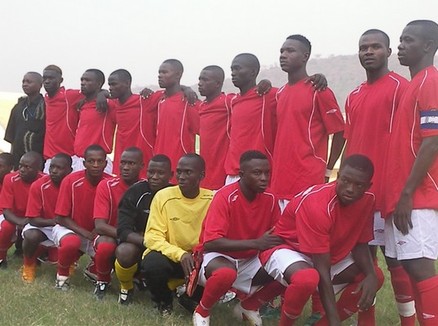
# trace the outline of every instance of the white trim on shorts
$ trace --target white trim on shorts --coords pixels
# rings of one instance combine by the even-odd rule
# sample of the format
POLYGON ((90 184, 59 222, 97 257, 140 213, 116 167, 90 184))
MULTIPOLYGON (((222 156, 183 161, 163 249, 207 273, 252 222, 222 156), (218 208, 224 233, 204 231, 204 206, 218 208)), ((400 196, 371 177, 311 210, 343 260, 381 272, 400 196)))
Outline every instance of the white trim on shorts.
POLYGON ((55 245, 54 241, 53 240, 53 228, 52 226, 40 227, 34 226, 29 223, 24 226, 24 227, 22 231, 22 236, 24 240, 25 236, 25 232, 29 230, 38 230, 43 233, 46 237, 47 239, 41 242, 40 245, 42 245, 46 247, 54 247, 55 245))
MULTIPOLYGON (((75 232, 65 227, 58 224, 53 227, 53 241, 58 248, 59 248, 61 239, 68 234, 76 234, 75 232)), ((94 257, 95 253, 93 242, 77 234, 80 237, 81 241, 80 251, 90 256, 90 257, 94 257)))
POLYGON ((385 225, 385 219, 381 217, 381 212, 377 210, 374 214, 373 231, 374 235, 374 239, 369 242, 369 245, 378 246, 384 246, 385 244, 385 237, 384 233, 385 225))

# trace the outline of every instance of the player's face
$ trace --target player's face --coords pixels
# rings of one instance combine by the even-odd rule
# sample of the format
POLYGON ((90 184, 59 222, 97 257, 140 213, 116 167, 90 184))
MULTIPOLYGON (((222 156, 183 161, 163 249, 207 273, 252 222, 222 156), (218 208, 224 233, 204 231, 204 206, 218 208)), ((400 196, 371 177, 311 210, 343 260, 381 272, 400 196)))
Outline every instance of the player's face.
POLYGON ((61 84, 63 80, 61 75, 57 72, 53 70, 44 70, 43 73, 43 84, 46 91, 49 95, 52 95, 56 93, 60 87, 61 84))
POLYGON ((158 162, 150 161, 148 165, 147 172, 147 177, 150 188, 154 191, 158 191, 168 185, 171 178, 172 174, 170 167, 167 163, 163 162, 158 162))
POLYGON ((132 184, 138 181, 140 172, 144 165, 141 155, 139 153, 135 152, 124 151, 121 156, 120 165, 120 175, 123 180, 128 184, 132 184))
POLYGON ((385 40, 384 36, 380 33, 371 33, 373 34, 362 35, 359 41, 359 59, 361 64, 365 70, 373 71, 378 70, 382 68, 387 66, 388 58, 391 54, 391 49, 385 44, 385 40))
POLYGON ((25 74, 22 81, 22 88, 25 94, 28 95, 34 95, 39 93, 42 86, 41 82, 40 81, 36 75, 32 74, 25 74))
POLYGON ((304 46, 299 41, 295 40, 286 40, 282 46, 280 50, 280 66, 283 71, 287 72, 291 72, 301 68, 305 65, 308 59, 310 54, 306 50, 304 46))
POLYGON ((408 66, 413 66, 417 64, 422 59, 425 54, 424 49, 425 43, 426 43, 422 36, 422 27, 413 25, 414 26, 406 26, 404 29, 400 38, 400 43, 398 47, 398 58, 401 65, 408 66))
POLYGON ((37 161, 33 158, 30 156, 23 155, 20 160, 19 163, 19 169, 18 167, 20 178, 26 183, 30 183, 34 181, 38 174, 40 167, 38 167, 37 161))
POLYGON ((178 162, 176 170, 176 178, 181 191, 184 194, 192 193, 198 190, 200 182, 204 178, 204 173, 199 166, 199 164, 196 159, 192 158, 182 157, 178 162))
POLYGON ((158 82, 160 87, 163 88, 168 88, 173 86, 178 83, 180 78, 180 74, 171 64, 167 63, 164 63, 160 65, 158 73, 158 82))
POLYGON ((233 85, 239 88, 245 85, 250 81, 254 79, 254 75, 255 73, 251 66, 246 62, 244 57, 237 57, 232 61, 231 68, 231 74, 233 85))
POLYGON ((202 70, 199 77, 198 88, 200 95, 208 97, 208 96, 213 94, 218 91, 218 87, 220 90, 220 84, 216 77, 215 73, 213 71, 207 70, 202 70))
POLYGON ((56 158, 56 157, 51 160, 49 168, 49 174, 51 179, 55 184, 59 185, 64 178, 66 176, 72 171, 71 166, 69 166, 67 161, 65 159, 61 158, 56 158))
POLYGON ((347 165, 345 166, 339 171, 338 176, 336 183, 336 192, 339 199, 342 205, 349 205, 360 199, 369 188, 370 188, 371 184, 369 176, 364 172, 357 169, 351 167, 347 165))
POLYGON ((101 86, 97 79, 97 77, 95 73, 91 72, 84 72, 84 73, 81 77, 80 81, 81 85, 81 92, 86 96, 94 94, 101 89, 101 86))
POLYGON ((94 151, 88 151, 85 158, 84 165, 87 174, 91 177, 101 177, 105 168, 107 163, 106 160, 106 155, 104 152, 100 151, 96 151, 92 150, 94 151))
POLYGON ((108 79, 109 91, 112 98, 117 99, 123 96, 130 88, 129 84, 125 81, 121 80, 117 74, 113 75, 110 75, 108 79))
POLYGON ((7 165, 4 159, 0 158, 0 181, 2 181, 3 180, 5 175, 11 172, 12 168, 12 166, 7 165))
POLYGON ((271 170, 269 161, 266 159, 253 159, 241 165, 240 177, 240 181, 245 187, 253 192, 257 193, 261 193, 265 191, 268 186, 270 180, 270 176, 271 170))

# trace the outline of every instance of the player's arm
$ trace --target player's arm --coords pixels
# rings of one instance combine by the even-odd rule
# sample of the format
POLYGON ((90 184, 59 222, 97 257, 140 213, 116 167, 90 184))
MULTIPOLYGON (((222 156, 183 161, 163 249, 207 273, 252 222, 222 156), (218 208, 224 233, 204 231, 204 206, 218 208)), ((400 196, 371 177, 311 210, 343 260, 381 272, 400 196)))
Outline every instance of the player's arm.
POLYGON ((87 239, 92 241, 95 237, 95 234, 81 227, 71 218, 67 216, 63 216, 57 215, 56 217, 56 221, 58 224, 63 226, 69 229, 87 239))
POLYGON ((97 94, 96 99, 96 110, 103 113, 107 111, 108 109, 108 104, 107 99, 110 98, 110 94, 108 90, 103 89, 97 94))
POLYGON ((127 242, 132 243, 140 247, 144 246, 143 245, 144 239, 144 234, 136 232, 136 218, 139 213, 135 203, 139 200, 134 201, 134 198, 131 198, 130 193, 130 189, 128 189, 119 204, 118 210, 117 229, 117 236, 121 242, 127 242))
POLYGON ((314 267, 318 272, 320 276, 320 279, 318 287, 320 298, 326 313, 327 319, 330 326, 337 325, 341 325, 340 319, 336 307, 336 300, 330 273, 331 263, 331 258, 329 253, 325 253, 323 254, 313 254, 312 257, 314 267))
POLYGON ((108 224, 106 219, 100 218, 95 218, 94 220, 95 226, 95 230, 97 234, 102 235, 108 236, 113 238, 117 238, 117 229, 114 227, 108 224))
POLYGON ((29 222, 27 218, 19 216, 18 216, 12 212, 12 210, 5 208, 3 211, 3 213, 5 220, 19 226, 23 226, 29 222))
POLYGON ((438 136, 431 136, 423 139, 409 176, 402 191, 394 212, 394 223, 398 230, 404 234, 408 234, 410 229, 413 227, 411 219, 412 205, 412 198, 417 187, 421 184, 434 161, 437 159, 438 153, 438 136))
POLYGON ((307 83, 311 83, 313 85, 314 89, 318 91, 322 91, 326 89, 328 85, 328 82, 325 76, 325 75, 318 73, 308 77, 305 82, 307 83))
MULTIPOLYGON (((327 169, 329 170, 333 170, 335 164, 342 152, 344 145, 345 141, 344 136, 344 131, 340 131, 333 134, 330 152, 329 159, 327 165, 327 169)), ((328 182, 328 178, 326 176, 326 182, 328 182)))
POLYGON ((29 217, 28 220, 31 225, 38 227, 46 227, 55 226, 56 224, 56 223, 55 219, 48 219, 40 217, 29 217))

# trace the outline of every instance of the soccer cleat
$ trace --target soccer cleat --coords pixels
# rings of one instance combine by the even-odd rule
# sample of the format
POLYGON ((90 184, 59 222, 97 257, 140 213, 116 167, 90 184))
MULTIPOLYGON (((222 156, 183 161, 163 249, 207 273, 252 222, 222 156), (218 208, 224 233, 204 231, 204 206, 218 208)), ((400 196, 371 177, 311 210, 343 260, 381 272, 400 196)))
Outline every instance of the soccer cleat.
POLYGON ((157 308, 159 312, 162 317, 167 317, 171 315, 173 311, 173 304, 171 303, 166 303, 162 302, 158 304, 157 303, 157 308))
POLYGON ((185 293, 184 293, 180 295, 179 295, 177 299, 178 302, 180 306, 181 306, 189 312, 192 313, 196 310, 195 309, 199 303, 200 302, 198 302, 190 297, 185 293))
POLYGON ((2 259, 1 261, 0 259, 0 269, 7 269, 8 264, 6 259, 2 259))
POLYGON ((242 307, 240 302, 234 307, 233 311, 234 315, 240 320, 245 320, 249 322, 249 325, 254 326, 262 326, 262 320, 258 310, 256 311, 251 310, 247 310, 242 307))
POLYGON ((70 286, 69 281, 69 277, 67 276, 62 276, 57 274, 56 285, 55 283, 55 288, 64 291, 68 291, 70 286))
POLYGON ((132 304, 133 299, 133 295, 134 289, 127 290, 123 289, 121 289, 119 294, 118 303, 122 305, 127 305, 132 304))
POLYGON ((97 298, 95 299, 101 300, 103 299, 109 286, 109 283, 100 281, 97 281, 95 286, 94 295, 97 298))
POLYGON ((23 265, 22 268, 22 278, 23 282, 30 284, 34 282, 36 277, 36 265, 26 266, 28 265, 23 265))
POLYGON ((210 318, 210 316, 204 317, 199 314, 200 313, 195 312, 194 311, 192 321, 193 319, 193 325, 196 326, 209 326, 210 318))

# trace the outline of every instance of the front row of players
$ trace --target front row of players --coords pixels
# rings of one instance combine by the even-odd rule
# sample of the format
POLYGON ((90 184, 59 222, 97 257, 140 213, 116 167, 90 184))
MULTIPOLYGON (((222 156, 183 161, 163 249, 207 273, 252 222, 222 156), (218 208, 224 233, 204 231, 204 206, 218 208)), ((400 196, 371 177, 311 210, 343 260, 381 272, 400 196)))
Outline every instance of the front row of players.
POLYGON ((56 288, 68 290, 70 276, 80 255, 86 253, 93 259, 86 271, 96 282, 94 294, 100 300, 105 295, 113 266, 121 287, 119 302, 125 304, 132 302, 135 275, 141 272, 157 308, 163 315, 171 312, 173 297, 169 281, 189 278, 196 266, 199 278, 192 278, 202 287, 193 316, 193 325, 208 325, 211 308, 229 291, 235 291, 240 301, 233 310, 237 318, 249 320, 252 325, 263 325, 258 310, 261 305, 282 293, 283 301, 280 325, 293 325, 311 295, 315 295, 317 289, 326 314, 316 325, 337 324, 359 310, 359 324, 371 325, 375 322, 373 305, 376 293, 383 283, 383 273, 372 260, 367 244, 372 238, 374 195, 368 192, 374 170, 372 162, 363 155, 352 155, 343 161, 336 182, 314 186, 296 196, 281 215, 276 197, 267 190, 270 179, 270 163, 265 155, 257 151, 247 151, 240 158, 240 181, 219 189, 216 194, 199 186, 205 174, 205 162, 198 154, 186 154, 180 159, 176 168, 177 187, 168 184, 172 176, 170 160, 164 155, 154 156, 147 166, 148 181, 138 179, 144 164, 141 150, 134 147, 125 150, 120 161, 120 177, 113 178, 105 174, 106 153, 99 145, 92 145, 85 151, 84 170, 71 173, 71 158, 65 154, 56 154, 51 162, 49 175, 40 174, 42 163, 39 153, 29 152, 22 156, 18 172, 6 174, 12 168, 9 154, 0 154, 0 172, 3 179, 0 205, 3 209, 0 227, 0 265, 6 267, 6 253, 17 231, 22 232, 24 253, 23 280, 29 283, 34 281, 38 257, 43 247, 58 247, 56 288), (335 301, 335 294, 343 290, 339 300, 335 301))

